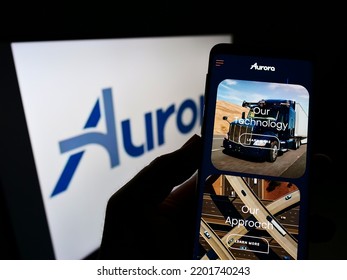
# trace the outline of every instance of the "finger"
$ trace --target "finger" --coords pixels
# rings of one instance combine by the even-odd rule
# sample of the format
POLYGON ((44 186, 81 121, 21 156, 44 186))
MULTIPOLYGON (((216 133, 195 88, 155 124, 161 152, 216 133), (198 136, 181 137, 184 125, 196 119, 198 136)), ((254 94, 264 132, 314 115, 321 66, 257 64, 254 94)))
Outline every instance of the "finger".
POLYGON ((117 197, 117 200, 126 200, 128 199, 145 201, 149 204, 157 204, 163 201, 167 197, 174 187, 179 185, 191 177, 198 167, 201 159, 201 138, 197 135, 193 135, 181 148, 173 152, 160 156, 155 159, 148 165, 144 168, 132 179, 117 192, 113 197, 117 197))
POLYGON ((170 208, 181 209, 186 206, 191 207, 189 206, 193 207, 193 203, 197 202, 196 201, 197 195, 196 191, 197 183, 197 173, 194 173, 194 175, 180 185, 170 193, 164 201, 161 206, 161 208, 170 208))

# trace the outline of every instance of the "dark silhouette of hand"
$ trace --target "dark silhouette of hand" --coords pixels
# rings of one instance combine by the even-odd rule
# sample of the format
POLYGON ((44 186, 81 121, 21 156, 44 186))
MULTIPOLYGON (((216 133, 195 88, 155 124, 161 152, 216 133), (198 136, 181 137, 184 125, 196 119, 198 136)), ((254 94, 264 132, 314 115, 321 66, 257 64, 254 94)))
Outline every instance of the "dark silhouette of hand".
POLYGON ((99 254, 99 259, 127 259, 131 260, 136 259, 142 260, 149 259, 192 259, 196 208, 196 172, 201 160, 201 138, 197 135, 193 135, 180 149, 156 158, 120 189, 110 197, 107 206, 103 234, 99 254))

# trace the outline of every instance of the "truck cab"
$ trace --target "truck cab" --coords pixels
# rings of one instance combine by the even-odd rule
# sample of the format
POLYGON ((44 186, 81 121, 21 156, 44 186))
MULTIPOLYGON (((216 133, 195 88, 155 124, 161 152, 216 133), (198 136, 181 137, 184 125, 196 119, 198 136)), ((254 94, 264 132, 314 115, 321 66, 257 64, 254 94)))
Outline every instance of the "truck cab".
POLYGON ((272 99, 265 100, 263 99, 257 102, 243 102, 242 107, 248 108, 248 115, 244 111, 240 118, 230 121, 226 115, 222 118, 229 123, 229 131, 223 141, 223 147, 227 150, 237 153, 243 154, 247 156, 261 158, 271 162, 275 162, 278 156, 289 149, 296 149, 300 147, 301 140, 307 136, 307 131, 299 135, 295 132, 299 131, 298 126, 302 122, 307 122, 307 120, 300 121, 298 125, 299 114, 300 110, 296 111, 296 105, 299 106, 294 100, 272 99))

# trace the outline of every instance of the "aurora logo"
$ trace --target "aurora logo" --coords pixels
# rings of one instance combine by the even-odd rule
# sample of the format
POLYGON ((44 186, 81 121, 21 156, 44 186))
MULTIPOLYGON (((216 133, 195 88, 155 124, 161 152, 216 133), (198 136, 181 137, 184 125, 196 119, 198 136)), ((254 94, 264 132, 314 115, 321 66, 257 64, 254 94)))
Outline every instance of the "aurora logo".
MULTIPOLYGON (((112 88, 107 88, 102 90, 104 120, 106 124, 106 132, 88 132, 63 140, 59 142, 60 152, 64 153, 79 149, 79 151, 69 157, 61 174, 51 194, 51 198, 67 190, 85 151, 80 151, 80 148, 90 144, 96 144, 101 146, 107 151, 110 161, 110 168, 114 168, 121 164, 118 151, 119 147, 116 129, 116 120, 113 105, 112 88)), ((203 103, 203 97, 201 94, 199 104, 190 99, 184 100, 178 108, 176 113, 175 104, 170 105, 165 109, 157 109, 154 115, 150 112, 145 113, 144 117, 146 136, 145 142, 137 146, 133 144, 131 130, 131 121, 128 119, 121 121, 123 146, 127 154, 133 157, 138 157, 155 148, 155 139, 158 146, 165 144, 165 129, 168 119, 176 114, 176 125, 179 132, 185 134, 190 132, 195 126, 198 120, 201 122, 203 103), (183 120, 183 115, 187 110, 191 111, 191 118, 188 123, 183 120), (153 125, 154 116, 156 117, 156 127, 156 132, 153 125)), ((96 128, 102 117, 99 98, 95 104, 83 128, 83 129, 96 128)))
POLYGON ((275 71, 275 67, 273 66, 266 66, 258 65, 256 61, 252 66, 251 64, 250 70, 254 69, 255 70, 273 71, 275 71))

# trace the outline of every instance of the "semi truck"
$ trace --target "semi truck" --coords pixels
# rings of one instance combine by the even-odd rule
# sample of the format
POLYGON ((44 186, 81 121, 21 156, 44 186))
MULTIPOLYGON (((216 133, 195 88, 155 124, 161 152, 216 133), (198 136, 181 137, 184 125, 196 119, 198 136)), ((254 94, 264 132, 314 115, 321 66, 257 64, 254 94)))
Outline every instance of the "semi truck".
POLYGON ((223 141, 223 146, 225 150, 229 152, 241 154, 248 157, 256 158, 265 160, 269 162, 275 162, 278 156, 291 149, 296 150, 307 141, 307 137, 308 115, 299 103, 293 100, 275 99, 263 99, 257 102, 251 102, 243 101, 242 107, 248 108, 247 116, 244 110, 239 118, 237 117, 233 120, 229 120, 228 116, 223 116, 223 119, 229 123, 229 129, 226 136, 223 141))

